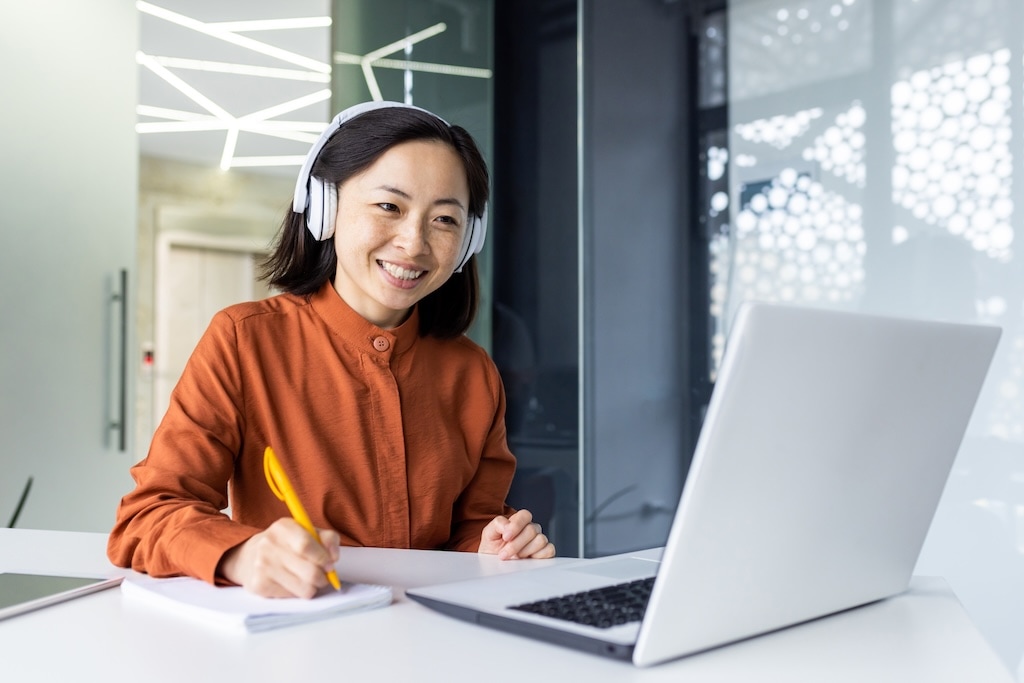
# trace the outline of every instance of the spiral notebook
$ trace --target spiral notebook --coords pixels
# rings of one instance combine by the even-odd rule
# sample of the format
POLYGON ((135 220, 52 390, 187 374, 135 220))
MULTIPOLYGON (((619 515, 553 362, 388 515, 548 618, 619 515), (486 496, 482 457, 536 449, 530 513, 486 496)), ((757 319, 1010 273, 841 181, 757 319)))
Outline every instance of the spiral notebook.
POLYGON ((122 592, 126 599, 143 603, 189 618, 198 619, 204 623, 237 631, 258 632, 375 608, 390 604, 393 596, 391 587, 371 584, 343 583, 340 591, 327 587, 311 599, 289 598, 263 598, 238 586, 214 586, 203 581, 188 577, 158 579, 146 576, 131 576, 122 583, 122 592))

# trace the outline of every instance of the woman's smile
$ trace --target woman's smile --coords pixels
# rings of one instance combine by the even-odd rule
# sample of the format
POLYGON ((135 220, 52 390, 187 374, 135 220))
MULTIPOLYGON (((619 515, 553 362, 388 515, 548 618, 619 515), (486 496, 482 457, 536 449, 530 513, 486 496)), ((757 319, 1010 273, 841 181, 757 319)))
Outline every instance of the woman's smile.
POLYGON ((391 262, 378 259, 377 262, 393 284, 400 287, 410 289, 416 286, 418 282, 427 271, 425 270, 414 270, 406 268, 391 262))

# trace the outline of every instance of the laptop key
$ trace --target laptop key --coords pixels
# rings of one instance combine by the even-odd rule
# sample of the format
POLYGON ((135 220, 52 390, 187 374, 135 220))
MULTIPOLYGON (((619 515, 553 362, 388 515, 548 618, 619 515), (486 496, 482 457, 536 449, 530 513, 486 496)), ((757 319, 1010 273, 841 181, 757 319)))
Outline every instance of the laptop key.
POLYGON ((648 578, 513 606, 508 608, 600 628, 606 628, 642 620, 644 613, 654 582, 654 577, 648 578))

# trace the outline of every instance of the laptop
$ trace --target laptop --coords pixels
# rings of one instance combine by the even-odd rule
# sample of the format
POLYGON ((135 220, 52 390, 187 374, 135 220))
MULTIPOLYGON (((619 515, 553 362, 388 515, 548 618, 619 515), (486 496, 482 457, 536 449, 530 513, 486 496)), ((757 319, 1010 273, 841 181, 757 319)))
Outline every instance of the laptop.
POLYGON ((998 327, 898 318, 747 301, 737 314, 665 547, 598 558, 562 561, 537 569, 411 589, 407 597, 450 616, 645 666, 711 649, 905 592, 1001 334, 998 327), (632 599, 635 604, 597 616, 608 602, 632 599))

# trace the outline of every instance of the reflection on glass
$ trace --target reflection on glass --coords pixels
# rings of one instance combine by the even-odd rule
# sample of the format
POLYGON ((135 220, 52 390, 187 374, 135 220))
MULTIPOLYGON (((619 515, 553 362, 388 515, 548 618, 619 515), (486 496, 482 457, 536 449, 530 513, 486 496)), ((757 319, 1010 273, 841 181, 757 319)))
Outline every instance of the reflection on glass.
MULTIPOLYGON (((940 228, 967 241, 973 248, 997 260, 1010 261, 1013 230, 1010 222, 1013 212, 1011 189, 1012 170, 1009 69, 1010 50, 1002 49, 989 54, 980 54, 911 73, 908 78, 894 82, 891 88, 893 149, 897 152, 893 169, 893 203, 910 214, 912 221, 940 228)), ((893 226, 893 242, 906 241, 913 230, 900 222, 893 226)))
MULTIPOLYGON (((1022 183, 1013 179, 1014 161, 1024 134, 1024 10, 1016 0, 733 0, 716 49, 727 52, 728 120, 704 133, 704 193, 710 263, 713 362, 717 364, 733 312, 741 301, 750 298, 939 319, 996 323, 1004 328, 1003 340, 918 567, 920 572, 945 575, 1011 671, 1021 670, 1024 651, 1024 557, 1019 540, 1024 533, 1024 367, 1024 272, 1015 251, 1022 183), (967 547, 976 560, 962 560, 967 547)), ((704 109, 722 104, 705 97, 704 109)))
POLYGON ((863 220, 866 140, 864 130, 867 114, 859 99, 798 110, 792 113, 730 122, 728 151, 717 152, 718 156, 734 155, 731 171, 733 200, 731 227, 712 239, 712 314, 719 319, 711 343, 716 364, 720 359, 730 319, 739 303, 746 299, 775 300, 794 304, 847 306, 858 303, 864 293, 866 242, 863 220))
POLYGON ((735 104, 743 100, 776 94, 861 72, 871 65, 873 41, 871 27, 873 19, 873 3, 867 0, 805 0, 801 2, 731 2, 728 21, 729 95, 730 103, 735 104))

